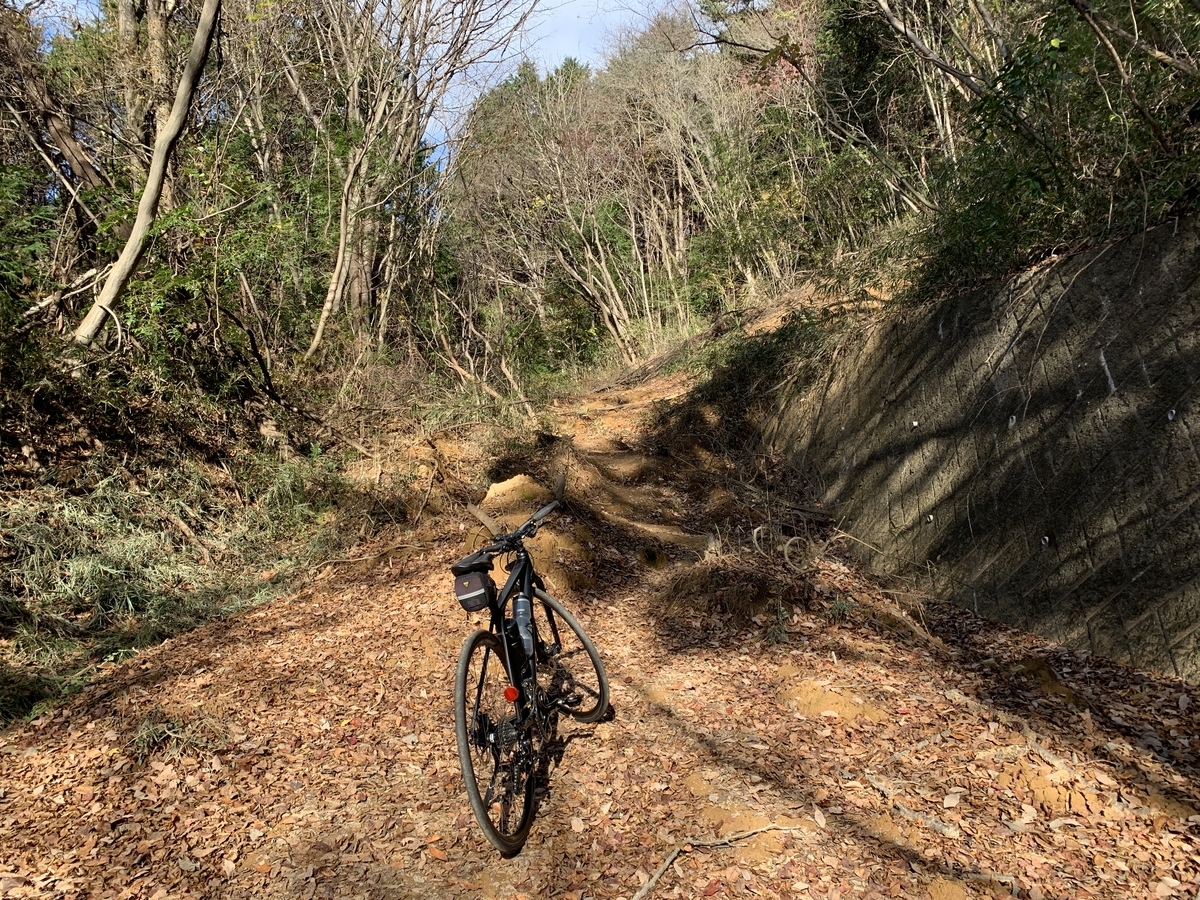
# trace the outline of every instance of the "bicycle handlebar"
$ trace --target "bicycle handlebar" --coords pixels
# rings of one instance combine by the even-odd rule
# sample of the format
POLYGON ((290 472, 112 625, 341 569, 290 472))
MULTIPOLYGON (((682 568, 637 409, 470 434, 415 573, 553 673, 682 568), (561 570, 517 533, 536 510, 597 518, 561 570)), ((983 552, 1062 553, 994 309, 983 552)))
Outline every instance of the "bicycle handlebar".
POLYGON ((536 512, 526 524, 529 524, 535 522, 539 522, 560 505, 558 500, 554 500, 536 512))
POLYGON ((498 536, 494 544, 484 548, 479 552, 492 553, 505 552, 514 548, 516 544, 525 538, 535 533, 541 521, 560 505, 558 500, 555 500, 540 509, 524 523, 511 533, 498 536))

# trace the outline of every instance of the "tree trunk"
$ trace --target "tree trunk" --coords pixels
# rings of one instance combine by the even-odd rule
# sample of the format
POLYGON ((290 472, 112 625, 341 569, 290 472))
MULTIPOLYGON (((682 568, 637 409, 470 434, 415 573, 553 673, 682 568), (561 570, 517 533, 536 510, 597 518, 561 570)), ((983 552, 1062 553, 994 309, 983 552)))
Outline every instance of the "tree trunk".
POLYGON ((329 281, 327 292, 312 340, 303 359, 308 360, 314 355, 321 342, 329 319, 340 305, 348 279, 352 253, 351 243, 356 223, 356 205, 354 201, 355 181, 364 162, 366 152, 365 147, 356 154, 343 182, 339 212, 339 239, 334 268, 329 281))
POLYGON ((24 100, 29 112, 40 119, 53 145, 70 167, 79 184, 89 189, 112 184, 95 164, 75 133, 73 118, 53 94, 36 59, 36 52, 27 22, 14 9, 0 9, 0 49, 15 68, 25 95, 24 100))
POLYGON ((125 124, 123 136, 133 149, 131 156, 134 165, 144 174, 148 154, 150 150, 150 138, 146 126, 145 73, 141 61, 138 30, 141 17, 136 0, 117 0, 118 45, 121 57, 118 65, 123 68, 125 104, 125 124))
POLYGON ((158 133, 149 171, 132 231, 118 260, 106 281, 100 296, 75 332, 74 338, 77 343, 87 345, 95 339, 107 315, 112 314, 113 308, 123 293, 145 249, 148 236, 156 217, 170 155, 184 127, 190 102, 206 62, 222 0, 205 0, 200 16, 189 57, 182 72, 172 107, 164 128, 158 133))
MULTIPOLYGON (((162 134, 170 120, 173 105, 170 101, 172 75, 169 54, 169 20, 175 8, 175 0, 145 0, 146 46, 146 59, 149 69, 154 117, 155 134, 162 134)), ((160 208, 169 211, 175 204, 175 196, 172 160, 168 157, 159 203, 160 208)))

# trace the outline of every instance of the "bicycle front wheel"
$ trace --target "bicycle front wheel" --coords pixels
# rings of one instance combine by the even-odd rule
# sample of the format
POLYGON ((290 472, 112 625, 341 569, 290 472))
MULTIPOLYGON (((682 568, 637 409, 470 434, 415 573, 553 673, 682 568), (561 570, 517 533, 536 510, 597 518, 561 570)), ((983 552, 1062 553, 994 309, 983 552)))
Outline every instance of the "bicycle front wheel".
POLYGON ((609 705, 609 686, 604 666, 594 645, 579 622, 559 601, 538 589, 535 593, 539 602, 533 603, 533 617, 538 640, 537 659, 539 678, 545 696, 561 710, 583 723, 597 722, 606 715, 609 705))
POLYGON ((455 684, 455 728, 461 769, 471 807, 486 837, 505 856, 516 855, 525 843, 532 822, 534 802, 534 755, 529 736, 518 727, 515 705, 503 698, 510 681, 504 667, 504 652, 499 639, 492 633, 480 629, 468 638, 461 650, 455 684))

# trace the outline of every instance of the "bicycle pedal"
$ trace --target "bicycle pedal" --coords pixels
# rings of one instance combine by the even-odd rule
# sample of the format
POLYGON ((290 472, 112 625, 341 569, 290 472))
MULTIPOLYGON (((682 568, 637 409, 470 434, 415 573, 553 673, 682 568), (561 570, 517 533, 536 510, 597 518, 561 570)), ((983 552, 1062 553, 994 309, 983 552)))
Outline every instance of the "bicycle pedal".
POLYGON ((581 704, 582 700, 581 696, 577 694, 573 694, 566 697, 559 698, 555 703, 556 707, 569 709, 577 707, 581 704))

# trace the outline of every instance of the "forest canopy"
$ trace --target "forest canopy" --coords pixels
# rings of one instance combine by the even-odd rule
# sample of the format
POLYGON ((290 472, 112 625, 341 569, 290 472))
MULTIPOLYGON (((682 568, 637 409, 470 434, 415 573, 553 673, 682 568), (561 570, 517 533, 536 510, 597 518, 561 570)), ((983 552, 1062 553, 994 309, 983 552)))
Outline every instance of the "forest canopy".
POLYGON ((852 277, 903 264, 906 283, 937 291, 955 280, 989 278, 1052 248, 1186 213, 1196 203, 1200 10, 1194 0, 1127 5, 1066 0, 921 4, 883 0, 685 3, 654 14, 615 42, 602 69, 568 60, 548 73, 525 61, 486 86, 533 10, 522 0, 414 5, 403 0, 247 2, 223 0, 116 0, 68 24, 7 0, 0 15, 0 274, 6 391, 20 383, 23 362, 57 347, 49 334, 67 334, 109 358, 104 372, 137 370, 218 395, 246 381, 271 394, 306 371, 372 351, 482 396, 522 397, 555 373, 614 357, 633 364, 757 294, 784 290, 836 260, 856 259, 852 277), (476 97, 443 137, 448 98, 476 97))

